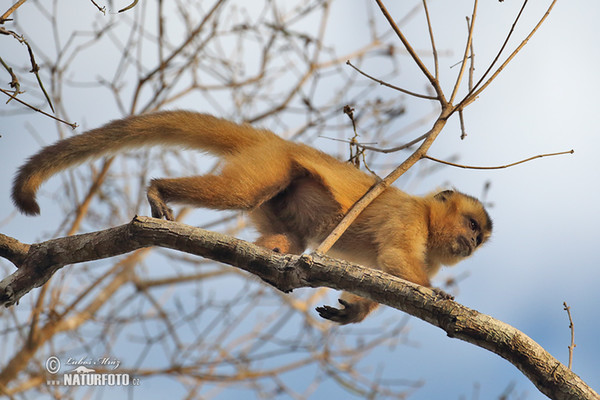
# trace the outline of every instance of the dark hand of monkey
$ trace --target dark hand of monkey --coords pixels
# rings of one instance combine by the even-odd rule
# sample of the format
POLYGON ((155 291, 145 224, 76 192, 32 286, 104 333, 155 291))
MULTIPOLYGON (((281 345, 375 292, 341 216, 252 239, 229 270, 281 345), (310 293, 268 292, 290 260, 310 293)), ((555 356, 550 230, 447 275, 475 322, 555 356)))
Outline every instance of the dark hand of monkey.
POLYGON ((454 300, 454 296, 450 294, 439 288, 434 287, 432 289, 436 295, 442 299, 443 300, 454 300))
MULTIPOLYGON (((316 310, 322 318, 328 319, 343 325, 362 321, 373 309, 377 307, 378 303, 372 301, 355 295, 349 295, 353 297, 351 302, 341 299, 337 300, 344 307, 340 309, 326 305, 321 307, 317 307, 316 310)), ((441 300, 454 300, 454 296, 451 295, 439 288, 432 288, 435 295, 441 300)))
POLYGON ((344 307, 342 309, 338 309, 327 305, 321 307, 317 307, 316 310, 322 318, 328 319, 332 321, 337 322, 341 324, 346 324, 360 321, 365 317, 361 314, 360 305, 353 303, 349 303, 345 300, 339 299, 339 303, 344 307))

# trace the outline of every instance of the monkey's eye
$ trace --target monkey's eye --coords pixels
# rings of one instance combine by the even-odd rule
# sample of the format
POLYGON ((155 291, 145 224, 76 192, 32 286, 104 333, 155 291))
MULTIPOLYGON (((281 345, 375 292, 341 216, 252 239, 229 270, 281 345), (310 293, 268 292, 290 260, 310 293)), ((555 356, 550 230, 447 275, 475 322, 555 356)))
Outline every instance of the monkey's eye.
POLYGON ((479 226, 476 220, 472 218, 470 218, 469 223, 469 225, 472 231, 477 231, 479 230, 479 226))

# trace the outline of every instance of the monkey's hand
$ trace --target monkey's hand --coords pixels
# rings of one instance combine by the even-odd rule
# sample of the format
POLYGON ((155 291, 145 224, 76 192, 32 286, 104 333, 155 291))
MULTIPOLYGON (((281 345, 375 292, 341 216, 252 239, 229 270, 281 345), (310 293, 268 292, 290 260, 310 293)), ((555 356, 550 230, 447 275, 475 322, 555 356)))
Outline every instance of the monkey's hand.
POLYGON ((432 289, 435 294, 443 300, 454 300, 454 296, 450 294, 439 288, 435 287, 432 288, 432 289))
POLYGON ((344 307, 340 309, 326 305, 321 307, 317 307, 316 310, 322 318, 328 319, 343 325, 345 324, 359 322, 363 320, 366 315, 367 314, 362 312, 362 308, 360 303, 350 303, 342 299, 338 299, 339 303, 344 307))
POLYGON ((155 188, 151 186, 148 190, 147 194, 147 198, 151 208, 151 213, 153 218, 158 218, 160 219, 165 218, 165 219, 173 222, 174 218, 172 209, 168 207, 161 197, 158 192, 155 188))

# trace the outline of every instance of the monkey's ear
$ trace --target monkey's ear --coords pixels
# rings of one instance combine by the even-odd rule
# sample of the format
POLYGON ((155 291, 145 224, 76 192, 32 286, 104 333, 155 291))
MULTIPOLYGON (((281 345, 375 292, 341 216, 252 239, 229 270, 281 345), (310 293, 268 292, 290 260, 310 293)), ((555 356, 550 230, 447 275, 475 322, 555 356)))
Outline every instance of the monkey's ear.
POLYGON ((433 197, 437 200, 444 202, 454 194, 454 191, 452 190, 445 190, 443 191, 438 193, 433 197))

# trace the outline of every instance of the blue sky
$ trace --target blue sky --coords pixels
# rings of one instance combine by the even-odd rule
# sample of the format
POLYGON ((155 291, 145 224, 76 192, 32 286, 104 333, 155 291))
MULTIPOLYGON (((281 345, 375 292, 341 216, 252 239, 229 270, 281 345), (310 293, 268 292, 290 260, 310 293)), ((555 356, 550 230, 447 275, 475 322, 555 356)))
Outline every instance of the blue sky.
MULTIPOLYGON (((458 120, 451 120, 430 151, 431 156, 447 159, 458 153, 463 164, 488 166, 501 165, 539 154, 575 149, 575 154, 536 160, 507 169, 491 171, 477 171, 443 167, 421 181, 412 174, 402 177, 397 184, 415 194, 425 194, 438 187, 452 186, 478 196, 486 180, 492 182, 488 198, 495 229, 492 241, 470 259, 449 270, 441 270, 440 278, 467 271, 469 277, 461 282, 456 301, 510 324, 526 333, 566 364, 570 339, 567 316, 562 305, 565 300, 571 307, 575 328, 574 371, 596 390, 600 389, 600 355, 598 306, 600 299, 596 233, 600 222, 599 141, 596 122, 600 84, 597 70, 600 63, 598 46, 600 2, 559 1, 546 23, 493 84, 465 112, 468 136, 461 142, 458 120)), ((440 330, 416 319, 411 322, 409 336, 416 345, 398 348, 390 361, 387 349, 381 348, 372 355, 373 362, 385 361, 388 376, 400 371, 405 379, 425 380, 425 386, 411 398, 419 399, 470 397, 477 384, 482 398, 496 398, 513 381, 516 393, 526 394, 528 399, 544 398, 515 367, 493 354, 447 336, 440 330)), ((52 214, 60 209, 46 196, 41 206, 47 213, 36 219, 15 215, 9 196, 12 175, 18 166, 40 146, 30 133, 33 126, 45 144, 57 138, 51 124, 41 116, 22 113, 19 105, 4 106, 0 144, 0 221, 9 220, 0 227, 1 232, 28 243, 57 228, 52 214)), ((449 91, 457 68, 449 67, 459 61, 465 36, 465 15, 470 13, 471 1, 447 2, 433 1, 430 5, 438 48, 451 50, 454 55, 440 59, 443 86, 449 91)), ((479 73, 494 56, 519 6, 511 1, 500 2, 481 2, 474 45, 479 73)), ((327 33, 329 42, 344 47, 344 38, 362 38, 355 21, 360 19, 361 8, 345 7, 338 3, 331 11, 340 15, 340 20, 330 26, 327 33)), ((117 116, 88 111, 84 105, 94 99, 82 99, 82 106, 72 99, 67 106, 75 119, 91 128, 117 116)), ((423 92, 426 82, 406 61, 405 71, 393 84, 423 92)), ((522 29, 514 35, 520 39, 544 12, 548 2, 535 1, 528 5, 522 29)), ((428 49, 429 43, 418 17, 402 29, 417 48, 428 49)), ((398 124, 407 124, 431 110, 431 105, 421 100, 408 100, 408 114, 398 124)), ((396 310, 380 310, 364 325, 399 317, 396 310)), ((388 6, 393 15, 403 15, 404 5, 398 3, 388 6)), ((182 107, 198 109, 201 105, 183 104, 182 107)), ((327 148, 326 141, 316 141, 317 145, 327 148)), ((386 22, 377 14, 380 28, 386 22)))

